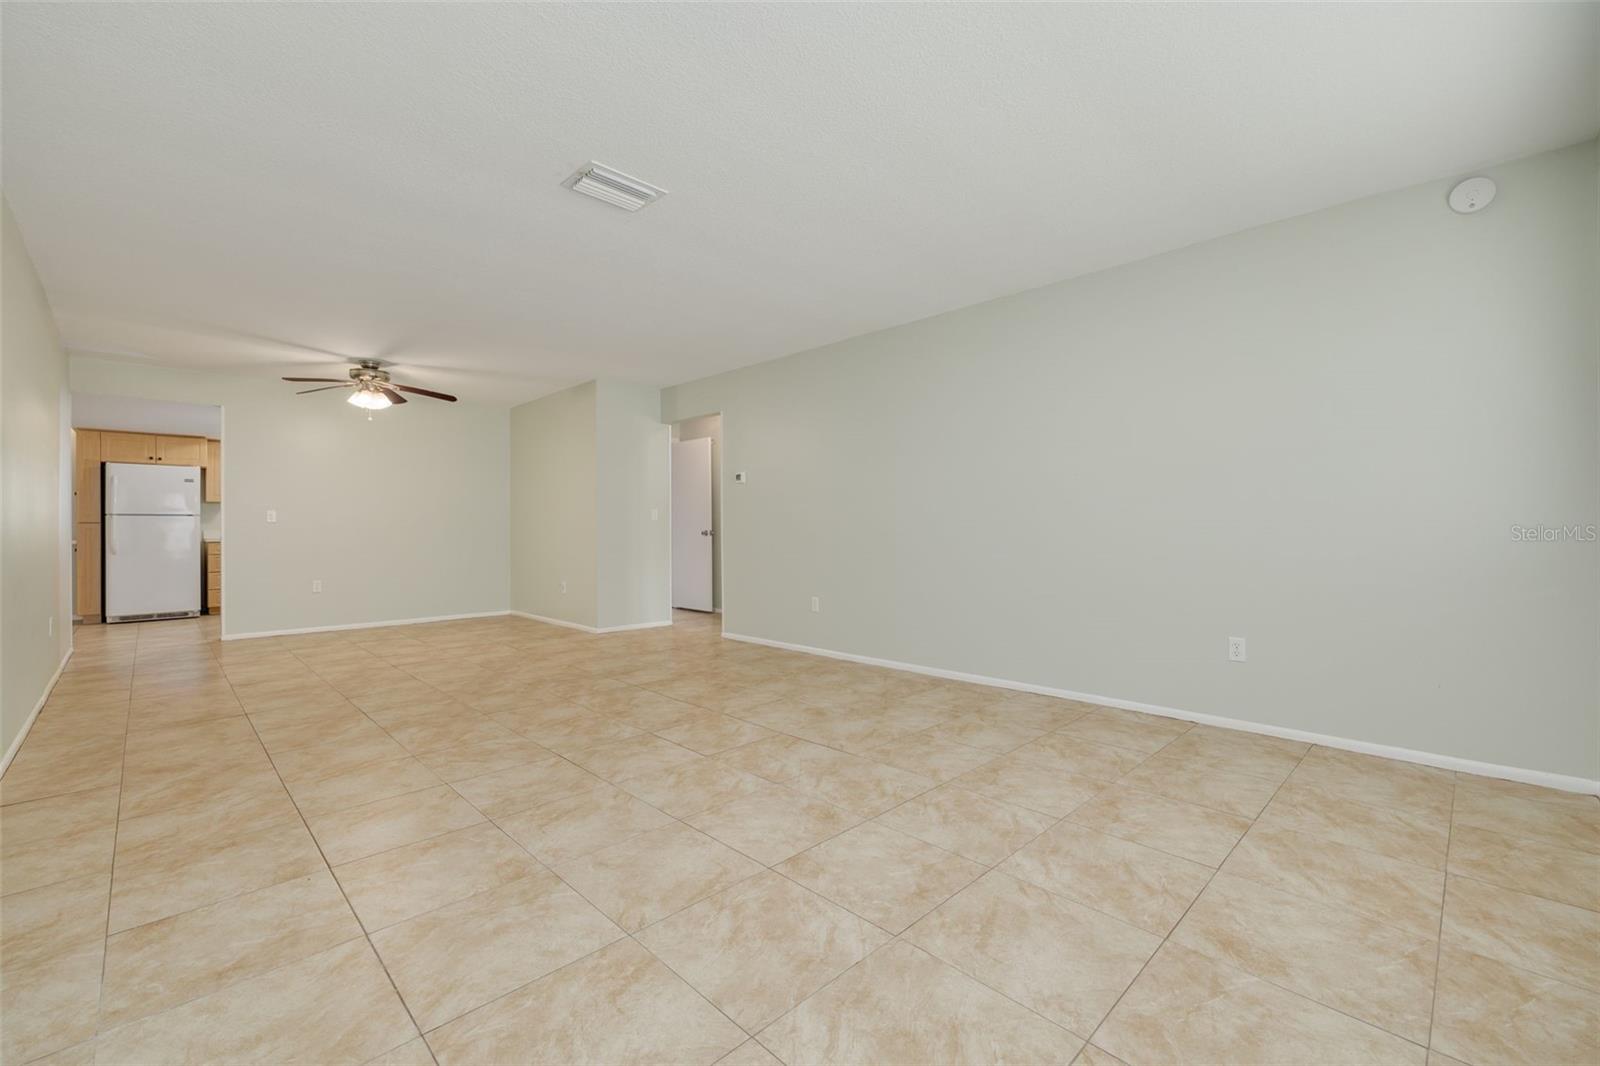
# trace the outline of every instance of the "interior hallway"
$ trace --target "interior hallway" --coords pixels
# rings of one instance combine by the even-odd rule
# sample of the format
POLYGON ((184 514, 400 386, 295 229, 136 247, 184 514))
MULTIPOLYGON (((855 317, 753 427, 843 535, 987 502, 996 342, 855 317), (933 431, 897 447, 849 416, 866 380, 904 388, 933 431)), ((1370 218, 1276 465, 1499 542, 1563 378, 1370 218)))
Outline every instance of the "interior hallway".
POLYGON ((218 619, 80 628, 76 653, 0 788, 4 1061, 92 1062, 931 1062, 986 1057, 1025 1062, 1592 1061, 1600 1044, 1600 800, 1182 722, 828 660, 719 639, 718 616, 681 614, 673 628, 594 636, 513 617, 219 643, 218 619))

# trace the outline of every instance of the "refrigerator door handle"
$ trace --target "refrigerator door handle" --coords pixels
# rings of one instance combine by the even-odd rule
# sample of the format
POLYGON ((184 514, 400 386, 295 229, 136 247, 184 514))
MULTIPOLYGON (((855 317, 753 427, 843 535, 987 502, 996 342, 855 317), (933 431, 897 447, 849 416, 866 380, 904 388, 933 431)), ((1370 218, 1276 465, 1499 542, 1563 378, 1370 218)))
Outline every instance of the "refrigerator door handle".
POLYGON ((117 475, 113 474, 109 477, 110 487, 110 504, 109 513, 114 514, 120 513, 117 503, 118 495, 118 479, 117 475))
POLYGON ((114 520, 106 523, 106 541, 108 554, 113 556, 117 554, 117 524, 114 520))

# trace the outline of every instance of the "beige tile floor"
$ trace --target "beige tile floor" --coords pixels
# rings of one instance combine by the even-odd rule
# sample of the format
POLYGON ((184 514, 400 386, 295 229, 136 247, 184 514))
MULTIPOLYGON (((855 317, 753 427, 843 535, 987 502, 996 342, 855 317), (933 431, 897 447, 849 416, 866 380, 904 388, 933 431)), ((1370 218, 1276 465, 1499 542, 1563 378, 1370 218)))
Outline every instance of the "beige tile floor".
POLYGON ((5 1062, 764 1063, 1594 1063, 1600 1056, 1600 800, 1055 699, 963 685, 720 640, 714 618, 685 615, 674 628, 595 637, 511 617, 219 644, 215 620, 80 629, 75 657, 0 787, 0 1056, 5 1062))

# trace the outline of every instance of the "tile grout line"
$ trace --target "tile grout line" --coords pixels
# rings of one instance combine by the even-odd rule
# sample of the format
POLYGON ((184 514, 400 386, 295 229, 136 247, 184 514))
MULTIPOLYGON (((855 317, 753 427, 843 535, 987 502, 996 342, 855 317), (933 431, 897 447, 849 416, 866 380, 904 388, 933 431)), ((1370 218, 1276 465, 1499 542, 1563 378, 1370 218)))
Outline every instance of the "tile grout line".
POLYGON ((128 738, 131 727, 131 712, 134 686, 137 681, 138 646, 142 639, 142 631, 136 630, 134 636, 133 664, 129 674, 129 693, 123 737, 123 745, 120 767, 117 802, 111 845, 111 864, 107 890, 107 908, 102 947, 101 971, 94 1023, 94 1034, 88 1040, 97 1040, 100 1032, 100 1019, 103 1014, 106 982, 110 954, 109 941, 112 935, 110 926, 115 895, 116 856, 122 818, 121 811, 126 785, 126 770, 128 738))
MULTIPOLYGON (((1086 1046, 1093 1044, 1095 1038, 1112 1016, 1122 1001, 1147 970, 1150 964, 1170 940, 1172 935, 1179 927, 1196 902, 1201 898, 1217 875, 1247 834, 1248 829, 1245 834, 1241 834, 1222 861, 1215 867, 1205 884, 1185 908, 1183 913, 1162 938, 1161 942, 1118 996, 1102 1017, 1089 1037, 1086 1046)), ((1262 808, 1263 811, 1293 774, 1303 763, 1306 757, 1313 748, 1309 744, 1294 767, 1274 791, 1262 808)), ((1252 829, 1259 815, 1259 811, 1257 817, 1251 819, 1252 829)))
POLYGON ((1452 776, 1452 797, 1447 832, 1444 869, 1441 881, 1441 907, 1436 939, 1435 966, 1430 1000, 1429 1021, 1426 1047, 1431 1051, 1433 1047, 1433 1035, 1437 1017, 1437 1004, 1442 952, 1445 911, 1448 900, 1450 875, 1449 864, 1450 849, 1454 835, 1454 814, 1456 793, 1459 788, 1459 773, 1452 776))
MULTIPOLYGON (((108 934, 108 942, 110 935, 120 935, 140 929, 148 927, 170 919, 177 918, 203 910, 209 907, 239 899, 254 892, 272 888, 300 879, 298 876, 284 881, 275 882, 271 885, 261 886, 257 888, 247 889, 192 907, 156 918, 131 926, 118 930, 116 934, 108 934)), ((97 1031, 94 1039, 98 1037, 103 1032, 110 1032, 127 1025, 150 1018, 157 1017, 170 1011, 186 1005, 222 989, 216 988, 170 1005, 159 1010, 146 1015, 119 1023, 104 1030, 98 1029, 98 1017, 97 1020, 97 1031)), ((296 959, 270 968, 252 976, 257 977, 277 972, 309 956, 303 956, 302 959, 296 959)), ((320 949, 323 951, 330 950, 334 947, 342 946, 343 944, 352 942, 359 937, 352 937, 348 940, 342 941, 328 948, 320 949)), ((152 812, 148 815, 135 816, 138 817, 150 817, 165 812, 152 812)), ((169 728, 180 728, 187 723, 181 723, 169 728)), ((232 983, 236 984, 251 978, 245 978, 232 983)), ((102 1007, 103 1005, 103 976, 102 978, 102 1007)), ((242 714, 236 717, 248 717, 242 714)), ((221 664, 218 660, 218 667, 221 668, 221 664)), ((226 676, 224 672, 224 679, 226 682, 226 676)), ((314 952, 311 954, 317 954, 321 952, 314 952)), ((120 796, 119 798, 119 808, 120 806, 120 796)), ((259 744, 259 735, 257 739, 259 744)), ((299 875, 302 877, 308 875, 299 875)))
MULTIPOLYGON (((422 1031, 404 998, 401 994, 381 956, 377 951, 371 940, 371 935, 359 914, 351 903, 345 890, 322 849, 321 843, 316 839, 302 810, 284 781, 282 775, 261 738, 254 721, 246 710, 246 718, 261 749, 279 782, 280 786, 288 797, 305 832, 312 842, 324 864, 324 869, 340 893, 345 905, 355 920, 372 955, 378 962, 396 998, 406 1012, 416 1034, 420 1037, 422 1031)), ((309 665, 291 650, 289 654, 299 661, 309 669, 309 665)), ((234 691, 234 699, 238 697, 231 680, 228 680, 230 691, 234 691)), ((226 670, 224 666, 224 676, 226 679, 226 670)), ((303 956, 298 962, 309 956, 303 956)))
MULTIPOLYGON (((1421 1047, 1425 1051, 1427 1050, 1426 1046, 1417 1044, 1415 1040, 1387 1028, 1383 1025, 1355 1015, 1350 1013, 1342 1008, 1326 1003, 1314 996, 1282 984, 1271 978, 1257 974, 1252 971, 1239 966, 1226 960, 1216 960, 1229 965, 1233 965, 1257 980, 1259 980, 1268 985, 1279 989, 1299 998, 1315 1004, 1333 1012, 1342 1015, 1370 1028, 1404 1041, 1415 1046, 1421 1047)), ((1216 868, 1206 884, 1186 908, 1183 914, 1163 939, 1162 944, 1158 946, 1157 951, 1167 943, 1173 933, 1177 931, 1183 920, 1194 905, 1205 892, 1215 878, 1216 875, 1221 873, 1223 864, 1219 864, 1216 868)), ((1374 921, 1391 929, 1397 929, 1402 928, 1385 921, 1381 921, 1377 919, 1369 918, 1362 912, 1354 911, 1349 908, 1339 904, 1324 904, 1341 912, 1352 914, 1370 921, 1374 921)), ((1296 763, 1296 770, 1299 766, 1310 753, 1317 745, 1313 744, 1308 747, 1306 752, 1302 756, 1300 762, 1296 763)), ((1288 777, 1286 777, 1277 790, 1274 791, 1273 796, 1268 799, 1267 804, 1270 805, 1271 801, 1288 781, 1288 777)), ((1115 1010, 1116 1004, 1114 1004, 1111 1010, 1097 1027, 1096 1032, 1104 1025, 1105 1021, 1109 1019, 1111 1011, 1115 1010)), ((1309 898, 1299 895, 1301 894, 1282 889, 1278 891, 1284 891, 1288 894, 1304 900, 1309 898)), ((1246 834, 1241 835, 1240 839, 1229 852, 1229 857, 1248 833, 1248 830, 1246 834)), ((1128 988, 1124 990, 1123 996, 1133 986, 1131 981, 1128 988)), ((1253 878, 1244 878, 1258 884, 1253 878)), ((1252 818, 1252 829, 1256 820, 1252 818)), ((1226 863, 1228 857, 1225 857, 1222 863, 1226 863)), ((1120 995, 1117 1002, 1120 1003, 1122 997, 1120 995)), ((1142 975, 1144 968, 1141 968, 1140 975, 1142 975)), ((1135 980, 1136 982, 1139 975, 1136 975, 1135 980)), ((1208 959, 1214 957, 1207 955, 1208 959)), ((1292 777, 1293 770, 1289 773, 1292 777)), ((1317 902, 1314 899, 1309 902, 1317 902)), ((1147 959, 1146 967, 1149 965, 1147 959)), ((1229 875, 1232 876, 1242 876, 1240 875, 1229 875)), ((1438 975, 1435 974, 1435 981, 1438 975)), ((1265 804, 1262 809, 1265 810, 1265 804)))

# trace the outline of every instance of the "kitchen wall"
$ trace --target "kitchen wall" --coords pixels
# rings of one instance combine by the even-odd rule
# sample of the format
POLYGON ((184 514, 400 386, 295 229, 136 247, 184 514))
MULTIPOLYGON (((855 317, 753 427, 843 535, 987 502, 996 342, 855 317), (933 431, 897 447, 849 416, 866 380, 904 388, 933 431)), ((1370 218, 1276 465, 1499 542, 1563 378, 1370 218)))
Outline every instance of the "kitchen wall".
POLYGON ((255 374, 187 370, 75 355, 69 361, 73 392, 222 405, 225 567, 224 636, 505 611, 508 605, 508 565, 510 428, 507 410, 486 405, 419 400, 372 417, 343 402, 343 393, 296 396, 291 385, 255 374), (312 579, 323 580, 323 593, 310 592, 312 579), (264 520, 268 509, 276 511, 276 524, 264 520))
POLYGON ((713 532, 712 571, 712 598, 713 608, 719 611, 722 607, 721 525, 722 462, 721 417, 718 413, 684 420, 672 425, 673 439, 684 441, 708 438, 712 440, 711 465, 712 526, 713 532))
POLYGON ((597 626, 596 385, 592 381, 516 407, 511 411, 510 500, 510 605, 513 610, 588 627, 597 626))
POLYGON ((63 418, 66 362, 47 301, 8 204, 0 196, 0 750, 7 761, 25 724, 44 696, 71 645, 70 534, 61 516, 70 498, 70 464, 63 462, 67 425, 63 418))
POLYGON ((1597 154, 1594 142, 1491 168, 1500 197, 1482 214, 1459 216, 1446 208, 1447 180, 1380 195, 1062 283, 665 390, 665 421, 722 411, 727 469, 749 471, 748 484, 726 486, 723 546, 729 632, 1590 780, 1600 778, 1600 547, 1591 539, 1544 540, 1517 527, 1592 527, 1600 518, 1600 328, 1597 324, 1597 154), (1227 637, 1247 637, 1248 662, 1226 660, 1227 637))

